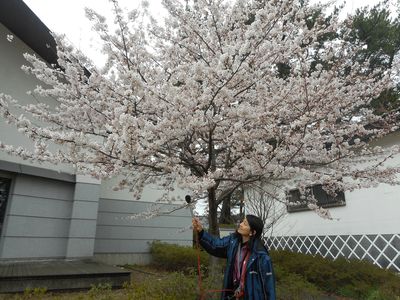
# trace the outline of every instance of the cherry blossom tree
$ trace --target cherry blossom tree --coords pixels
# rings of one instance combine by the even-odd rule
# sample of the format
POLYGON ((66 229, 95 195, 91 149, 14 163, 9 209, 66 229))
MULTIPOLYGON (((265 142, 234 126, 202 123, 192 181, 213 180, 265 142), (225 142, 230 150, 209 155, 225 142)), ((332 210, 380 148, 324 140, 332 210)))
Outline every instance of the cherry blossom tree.
MULTIPOLYGON (((177 187, 190 190, 197 199, 207 196, 210 232, 218 234, 217 206, 226 195, 241 187, 261 181, 285 186, 285 179, 301 178, 296 187, 302 189, 311 184, 322 184, 329 193, 369 186, 382 182, 395 184, 399 168, 389 167, 384 162, 399 152, 398 148, 384 149, 367 146, 369 142, 399 129, 396 112, 376 116, 368 104, 385 89, 393 85, 397 67, 366 73, 366 66, 351 58, 363 45, 350 43, 335 11, 328 23, 319 16, 310 27, 306 18, 317 8, 296 0, 249 1, 197 0, 189 1, 163 0, 168 15, 163 22, 157 21, 147 12, 146 4, 126 14, 114 0, 114 24, 108 24, 104 17, 88 8, 87 15, 102 41, 107 61, 103 68, 98 68, 60 36, 56 36, 58 65, 48 65, 35 55, 25 55, 29 65, 22 68, 43 83, 31 92, 36 98, 49 97, 55 100, 55 107, 39 103, 20 106, 26 113, 18 117, 12 112, 18 101, 2 93, 0 100, 2 117, 35 142, 34 151, 0 143, 2 150, 28 159, 73 164, 78 172, 100 178, 121 177, 118 188, 129 188, 139 195, 146 184, 159 184, 167 192, 177 187), (322 44, 317 43, 324 35, 341 31, 341 35, 322 44), (289 71, 283 77, 279 70, 283 63, 289 71), (318 64, 313 58, 318 50, 318 64)), ((313 207, 318 212, 326 215, 326 211, 313 207)), ((159 201, 169 201, 166 196, 159 201)))

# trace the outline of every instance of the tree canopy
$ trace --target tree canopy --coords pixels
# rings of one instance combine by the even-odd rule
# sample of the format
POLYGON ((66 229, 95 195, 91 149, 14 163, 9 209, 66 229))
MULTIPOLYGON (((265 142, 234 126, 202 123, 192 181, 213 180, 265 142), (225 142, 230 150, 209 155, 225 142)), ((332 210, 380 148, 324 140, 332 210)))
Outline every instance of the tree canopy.
MULTIPOLYGON (((361 43, 363 47, 354 58, 361 62, 368 62, 368 69, 371 73, 378 68, 384 69, 391 68, 396 57, 399 53, 400 47, 400 17, 398 11, 396 15, 388 9, 388 4, 386 0, 370 9, 364 8, 357 10, 355 15, 351 24, 351 33, 349 37, 353 43, 361 43)), ((389 112, 400 108, 400 83, 397 79, 397 85, 384 91, 370 103, 374 109, 376 113, 381 114, 389 112)))
POLYGON ((147 183, 159 184, 167 191, 178 187, 191 190, 197 197, 208 196, 210 232, 217 232, 217 205, 231 192, 243 186, 262 181, 285 188, 285 179, 302 178, 296 185, 303 190, 309 184, 322 184, 329 193, 372 185, 381 182, 395 184, 399 168, 385 166, 383 162, 398 152, 398 148, 386 149, 366 147, 367 142, 381 137, 398 129, 397 114, 375 115, 369 103, 388 88, 394 86, 393 73, 397 65, 382 68, 378 65, 370 72, 364 72, 370 62, 354 60, 366 43, 351 43, 351 31, 343 27, 336 11, 326 23, 324 14, 315 16, 312 26, 304 19, 317 9, 324 12, 325 6, 311 6, 295 0, 243 1, 203 0, 191 1, 163 0, 168 15, 163 24, 148 16, 146 6, 125 13, 113 0, 116 30, 112 30, 103 16, 88 8, 87 14, 103 42, 103 50, 107 57, 106 67, 100 69, 90 63, 89 59, 69 45, 63 37, 57 36, 58 66, 50 66, 33 55, 25 55, 30 65, 23 68, 44 83, 31 92, 38 97, 50 97, 56 100, 56 108, 40 104, 31 104, 23 107, 28 114, 17 118, 9 108, 16 103, 9 96, 0 95, 0 110, 5 119, 36 142, 34 151, 0 143, 2 150, 30 159, 74 164, 78 172, 101 178, 121 176, 119 188, 128 187, 139 194, 147 183), (49 150, 49 142, 63 145, 56 151, 49 150), (321 37, 333 34, 335 38, 320 44, 321 37), (281 76, 282 63, 291 70, 285 76, 281 76), (36 126, 31 118, 40 120, 47 125, 36 126))

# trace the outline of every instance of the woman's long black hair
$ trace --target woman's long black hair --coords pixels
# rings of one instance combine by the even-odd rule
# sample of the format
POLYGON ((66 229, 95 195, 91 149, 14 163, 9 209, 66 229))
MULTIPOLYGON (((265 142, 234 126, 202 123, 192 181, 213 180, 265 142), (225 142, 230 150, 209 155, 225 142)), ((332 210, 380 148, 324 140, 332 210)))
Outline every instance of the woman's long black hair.
MULTIPOLYGON (((258 217, 257 216, 248 214, 245 218, 249 224, 251 231, 255 231, 256 233, 249 238, 248 245, 249 249, 253 250, 253 247, 256 241, 260 241, 258 242, 261 243, 261 245, 265 245, 261 239, 262 234, 264 225, 262 220, 258 217)), ((235 234, 241 243, 242 243, 242 237, 240 233, 236 230, 235 234)))

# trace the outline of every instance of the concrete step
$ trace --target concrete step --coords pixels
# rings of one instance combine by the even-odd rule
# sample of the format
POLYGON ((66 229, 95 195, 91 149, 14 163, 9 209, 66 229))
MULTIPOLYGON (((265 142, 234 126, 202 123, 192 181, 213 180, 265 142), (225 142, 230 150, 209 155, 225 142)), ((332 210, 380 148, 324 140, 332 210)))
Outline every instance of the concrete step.
POLYGON ((85 289, 90 289, 92 285, 105 284, 110 284, 113 288, 120 287, 126 282, 130 282, 130 271, 118 267, 107 265, 101 263, 88 260, 74 260, 72 261, 46 261, 24 262, 4 262, 0 263, 0 293, 21 292, 29 288, 45 288, 48 290, 62 290, 85 289))

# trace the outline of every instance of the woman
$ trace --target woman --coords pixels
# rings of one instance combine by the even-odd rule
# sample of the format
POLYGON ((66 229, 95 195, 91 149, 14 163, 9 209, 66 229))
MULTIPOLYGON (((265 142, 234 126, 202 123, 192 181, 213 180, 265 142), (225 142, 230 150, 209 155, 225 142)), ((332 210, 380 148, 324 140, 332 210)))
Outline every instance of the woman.
POLYGON ((236 232, 224 238, 216 238, 204 231, 200 222, 197 218, 192 218, 193 227, 199 234, 199 241, 203 248, 210 254, 219 257, 227 259, 227 262, 224 277, 224 286, 221 299, 271 300, 275 300, 275 282, 271 260, 265 247, 260 239, 264 225, 261 219, 253 215, 247 215, 240 225, 236 232))

